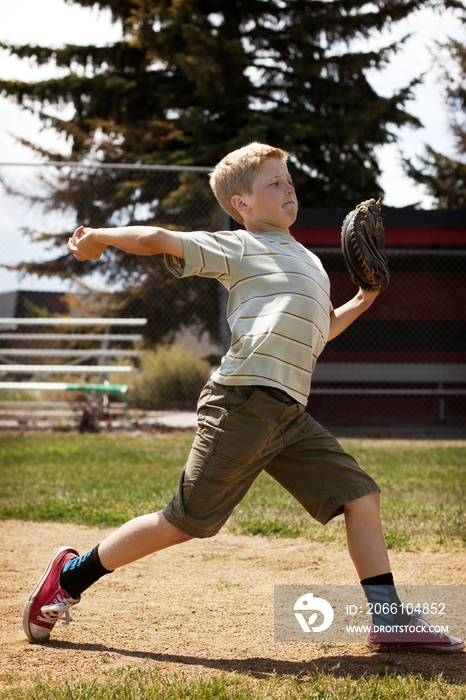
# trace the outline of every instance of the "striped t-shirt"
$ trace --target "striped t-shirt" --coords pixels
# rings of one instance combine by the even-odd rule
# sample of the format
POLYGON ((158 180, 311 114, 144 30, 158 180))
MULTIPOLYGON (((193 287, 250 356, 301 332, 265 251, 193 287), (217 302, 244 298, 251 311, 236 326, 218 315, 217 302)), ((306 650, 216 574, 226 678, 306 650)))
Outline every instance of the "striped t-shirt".
POLYGON ((218 279, 229 291, 227 316, 232 335, 230 348, 211 378, 218 383, 240 385, 264 385, 282 389, 302 404, 306 404, 310 390, 312 372, 318 356, 324 348, 329 333, 329 319, 331 311, 329 279, 318 257, 298 243, 291 235, 276 232, 255 234, 241 230, 210 233, 200 231, 179 233, 183 245, 184 261, 167 254, 166 261, 171 272, 179 278, 194 275, 218 279))

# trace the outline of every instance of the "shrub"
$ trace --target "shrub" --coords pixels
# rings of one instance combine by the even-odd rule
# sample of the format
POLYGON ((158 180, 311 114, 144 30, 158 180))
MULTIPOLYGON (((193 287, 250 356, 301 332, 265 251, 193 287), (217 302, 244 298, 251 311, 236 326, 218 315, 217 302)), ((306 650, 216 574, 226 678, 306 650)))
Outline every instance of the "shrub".
POLYGON ((194 409, 200 392, 211 372, 211 367, 207 361, 197 357, 180 346, 160 346, 152 351, 146 351, 141 361, 141 370, 134 381, 134 385, 130 395, 130 401, 133 406, 144 408, 177 408, 194 409))

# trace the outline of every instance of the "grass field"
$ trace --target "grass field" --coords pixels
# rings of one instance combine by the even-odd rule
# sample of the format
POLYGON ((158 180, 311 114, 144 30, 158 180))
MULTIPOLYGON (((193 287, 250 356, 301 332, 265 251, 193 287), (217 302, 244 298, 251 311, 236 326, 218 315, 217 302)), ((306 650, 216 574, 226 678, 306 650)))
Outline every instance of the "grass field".
POLYGON ((440 677, 426 679, 420 674, 405 676, 391 674, 379 677, 338 679, 326 674, 318 673, 309 681, 302 682, 290 679, 273 678, 266 680, 258 680, 246 677, 231 677, 224 675, 211 679, 191 679, 182 675, 133 671, 129 669, 115 676, 110 675, 106 683, 59 680, 51 686, 49 681, 37 680, 28 687, 18 687, 2 690, 2 700, 297 700, 465 700, 466 689, 448 684, 440 677))
MULTIPOLYGON (((116 526, 135 516, 163 508, 174 492, 192 440, 190 435, 183 436, 63 435, 38 434, 25 436, 0 435, 0 518, 66 522, 103 527, 116 526)), ((466 544, 466 520, 464 505, 466 489, 465 448, 461 442, 437 443, 432 441, 352 440, 342 444, 376 480, 382 488, 382 515, 387 544, 390 549, 437 548, 464 548, 466 544)), ((345 540, 343 518, 332 521, 324 528, 310 519, 298 503, 267 475, 263 474, 234 513, 228 525, 231 532, 244 534, 285 537, 303 536, 318 541, 344 545, 345 540)))
MULTIPOLYGON (((137 515, 162 508, 175 490, 181 469, 189 450, 192 436, 162 436, 39 434, 21 436, 0 434, 0 518, 63 522, 102 527, 113 527, 137 515)), ((395 661, 392 671, 379 675, 349 675, 344 677, 319 671, 310 681, 280 677, 264 679, 220 674, 214 679, 128 669, 109 673, 106 682, 58 678, 52 680, 31 676, 26 679, 20 673, 0 674, 1 697, 7 700, 120 700, 152 699, 175 700, 244 700, 334 698, 342 699, 433 700, 466 698, 466 686, 447 682, 438 674, 406 673, 401 661, 395 661)), ((463 506, 466 487, 465 444, 452 442, 347 440, 342 444, 381 485, 383 496, 383 522, 389 548, 401 550, 424 549, 464 551, 466 540, 466 523, 463 506)), ((345 540, 343 521, 340 517, 325 528, 311 522, 299 505, 267 476, 262 475, 230 520, 228 527, 231 533, 287 538, 300 536, 342 548, 345 540)))

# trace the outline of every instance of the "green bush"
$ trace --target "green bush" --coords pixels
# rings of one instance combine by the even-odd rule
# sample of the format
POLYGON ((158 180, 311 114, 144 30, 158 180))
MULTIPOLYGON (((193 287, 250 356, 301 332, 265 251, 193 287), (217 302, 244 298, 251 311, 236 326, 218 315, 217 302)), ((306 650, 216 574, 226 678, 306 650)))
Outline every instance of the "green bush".
POLYGON ((211 367, 207 361, 197 357, 180 346, 160 346, 152 351, 146 351, 141 362, 141 370, 136 379, 130 395, 130 402, 132 406, 143 408, 175 408, 194 409, 200 392, 211 372, 211 367))

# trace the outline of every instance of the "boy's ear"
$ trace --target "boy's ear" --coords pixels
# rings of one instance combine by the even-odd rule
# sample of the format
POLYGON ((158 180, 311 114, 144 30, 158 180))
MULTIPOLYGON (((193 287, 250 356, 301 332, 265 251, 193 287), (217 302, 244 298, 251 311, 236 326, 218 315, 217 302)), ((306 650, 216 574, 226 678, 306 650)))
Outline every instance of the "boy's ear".
POLYGON ((250 210, 250 207, 241 195, 233 195, 231 199, 231 203, 235 210, 236 210, 241 214, 250 210))

